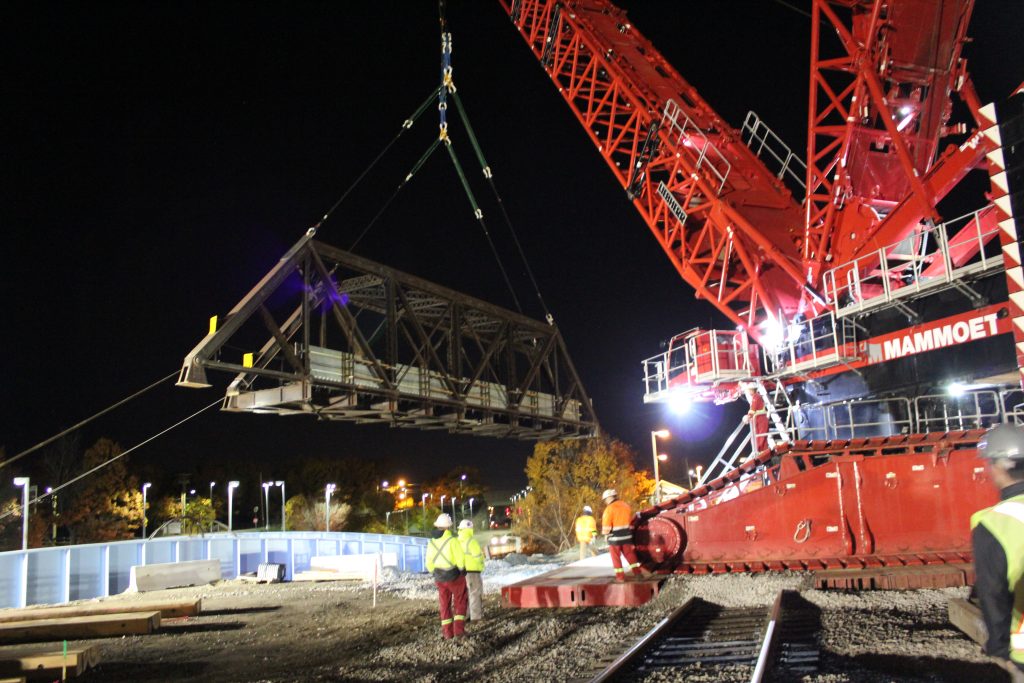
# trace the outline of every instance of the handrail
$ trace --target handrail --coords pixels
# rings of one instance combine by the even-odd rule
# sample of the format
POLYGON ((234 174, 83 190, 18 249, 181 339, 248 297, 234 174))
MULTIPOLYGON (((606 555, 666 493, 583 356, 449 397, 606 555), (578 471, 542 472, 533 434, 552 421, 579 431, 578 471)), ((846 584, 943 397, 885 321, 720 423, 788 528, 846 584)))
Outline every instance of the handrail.
POLYGON ((985 248, 999 233, 998 227, 993 224, 983 230, 983 219, 989 218, 991 207, 987 206, 971 213, 914 233, 899 241, 868 253, 825 272, 823 282, 826 298, 834 306, 837 317, 871 310, 905 297, 912 297, 939 287, 947 286, 968 276, 986 272, 1004 266, 1000 253, 987 253, 985 248), (953 259, 952 250, 957 250, 957 259, 953 259))
POLYGON ((715 195, 720 195, 731 171, 731 164, 721 151, 714 145, 701 129, 673 99, 668 99, 665 105, 661 125, 663 129, 670 128, 676 133, 676 147, 683 149, 695 150, 696 153, 689 153, 697 171, 706 168, 719 180, 715 195), (717 161, 723 168, 716 166, 717 161))
POLYGON ((801 191, 805 191, 806 163, 776 134, 763 121, 754 111, 748 111, 741 129, 741 137, 754 154, 760 159, 764 151, 774 160, 779 167, 776 177, 781 180, 788 179, 799 187, 801 191), (759 143, 756 150, 754 146, 755 142, 759 143))

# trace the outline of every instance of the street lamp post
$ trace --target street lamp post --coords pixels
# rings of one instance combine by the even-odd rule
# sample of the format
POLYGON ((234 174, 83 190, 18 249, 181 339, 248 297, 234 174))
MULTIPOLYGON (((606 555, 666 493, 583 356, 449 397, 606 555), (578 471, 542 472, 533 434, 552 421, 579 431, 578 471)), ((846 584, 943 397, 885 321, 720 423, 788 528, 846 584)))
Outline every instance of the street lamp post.
POLYGON ((475 498, 470 496, 469 501, 470 519, 474 518, 473 517, 473 505, 475 498))
POLYGON ((216 483, 215 481, 211 481, 209 484, 209 496, 211 504, 211 507, 213 507, 213 490, 216 483))
POLYGON ((22 493, 23 539, 22 549, 27 551, 28 547, 29 511, 29 495, 30 477, 15 477, 13 480, 13 485, 22 487, 22 493))
POLYGON ((467 478, 467 474, 463 473, 460 478, 459 485, 459 497, 461 498, 463 495, 463 485, 467 478))
POLYGON ((697 465, 695 469, 696 471, 696 476, 697 480, 696 482, 699 486, 701 483, 701 478, 703 469, 703 465, 697 465))
POLYGON ((386 532, 390 531, 389 530, 389 523, 390 517, 392 513, 391 511, 386 511, 386 532))
POLYGON ((262 486, 264 490, 265 504, 265 510, 264 514, 265 522, 265 531, 269 531, 269 489, 273 484, 270 482, 263 482, 262 486))
POLYGON ((147 491, 151 486, 151 482, 145 482, 142 487, 142 492, 143 502, 142 506, 143 510, 142 529, 142 538, 145 540, 147 536, 147 491))
POLYGON ((325 486, 325 531, 330 532, 330 503, 331 495, 336 489, 336 484, 330 483, 325 486))
POLYGON ((286 518, 285 514, 286 510, 285 483, 282 479, 274 482, 275 485, 281 487, 281 497, 282 501, 281 514, 281 530, 282 532, 286 531, 286 518))
POLYGON ((445 499, 447 496, 447 494, 442 494, 440 497, 440 510, 443 514, 444 512, 444 505, 445 499))
POLYGON ((427 532, 427 522, 425 502, 427 498, 432 494, 429 493, 424 493, 421 497, 421 503, 423 522, 423 532, 425 536, 427 532))
POLYGON ((227 510, 228 522, 228 531, 231 532, 233 528, 233 490, 239 486, 240 482, 236 480, 228 481, 228 506, 227 510))
POLYGON ((661 485, 659 467, 659 459, 662 459, 657 452, 657 438, 668 438, 670 434, 669 430, 662 429, 651 432, 652 453, 654 469, 655 489, 654 494, 655 504, 661 503, 661 485))
POLYGON ((453 523, 456 518, 456 509, 455 505, 457 498, 458 497, 454 496, 451 499, 452 513, 453 523))
POLYGON ((54 545, 56 545, 57 533, 57 517, 59 517, 57 499, 57 495, 53 493, 52 487, 46 487, 46 493, 51 495, 52 529, 52 541, 54 545))

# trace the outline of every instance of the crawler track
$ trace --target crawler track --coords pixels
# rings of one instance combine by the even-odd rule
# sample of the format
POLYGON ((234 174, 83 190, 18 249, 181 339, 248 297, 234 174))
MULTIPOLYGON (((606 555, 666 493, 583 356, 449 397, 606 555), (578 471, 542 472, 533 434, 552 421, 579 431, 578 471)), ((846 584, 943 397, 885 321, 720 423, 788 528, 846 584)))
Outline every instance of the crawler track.
POLYGON ((577 680, 598 683, 610 681, 640 681, 657 672, 659 680, 747 681, 790 680, 816 671, 818 659, 817 634, 819 621, 815 610, 794 592, 782 591, 770 607, 727 608, 696 598, 690 600, 667 617, 639 640, 629 645, 618 656, 611 654, 590 677, 577 680))

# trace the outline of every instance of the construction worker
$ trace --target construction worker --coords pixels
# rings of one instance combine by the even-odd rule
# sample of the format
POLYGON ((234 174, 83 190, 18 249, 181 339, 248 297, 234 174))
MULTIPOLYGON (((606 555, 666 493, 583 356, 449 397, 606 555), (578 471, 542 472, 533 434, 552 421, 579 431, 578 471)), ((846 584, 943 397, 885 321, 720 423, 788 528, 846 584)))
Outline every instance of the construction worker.
POLYGON ((483 619, 482 596, 483 591, 481 574, 484 568, 485 559, 480 545, 474 536, 474 526, 472 520, 464 519, 458 525, 458 539, 465 560, 466 580, 468 595, 468 617, 471 622, 479 622, 483 619))
POLYGON ((978 443, 978 452, 987 462, 990 480, 1000 493, 1000 503, 973 514, 971 521, 976 580, 974 591, 979 600, 988 635, 984 648, 986 653, 1002 660, 1014 683, 1024 683, 1024 428, 1013 424, 1003 424, 990 429, 978 443))
POLYGON ((465 562, 460 544, 451 534, 452 520, 448 514, 441 513, 434 522, 435 532, 427 547, 426 564, 428 572, 432 573, 438 589, 442 634, 445 639, 464 635, 467 602, 465 572, 465 562))
POLYGON ((597 525, 594 517, 592 508, 588 505, 583 507, 583 513, 576 519, 575 526, 575 531, 577 539, 580 545, 580 560, 585 559, 594 555, 593 542, 597 534, 597 525))
POLYGON ((628 569, 636 576, 643 576, 637 559, 633 542, 632 529, 630 525, 633 515, 631 508, 626 502, 618 499, 618 493, 614 488, 603 491, 602 500, 606 506, 602 518, 602 534, 606 536, 616 581, 625 581, 625 573, 628 569), (625 560, 625 568, 621 559, 625 560))

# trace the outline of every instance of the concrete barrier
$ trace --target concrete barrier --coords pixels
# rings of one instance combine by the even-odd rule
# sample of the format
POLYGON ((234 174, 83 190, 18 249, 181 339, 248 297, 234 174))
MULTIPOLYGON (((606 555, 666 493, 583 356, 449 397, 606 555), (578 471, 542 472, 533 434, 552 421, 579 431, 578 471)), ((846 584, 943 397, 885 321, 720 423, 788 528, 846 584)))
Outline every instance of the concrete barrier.
POLYGON ((369 554, 359 554, 335 556, 318 556, 310 558, 310 566, 311 572, 323 572, 333 574, 332 578, 371 581, 380 576, 382 568, 386 566, 398 566, 397 553, 371 553, 369 554))
POLYGON ((221 579, 221 567, 218 559, 131 566, 130 571, 129 586, 126 592, 139 592, 205 584, 208 584, 221 579))

